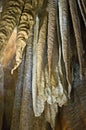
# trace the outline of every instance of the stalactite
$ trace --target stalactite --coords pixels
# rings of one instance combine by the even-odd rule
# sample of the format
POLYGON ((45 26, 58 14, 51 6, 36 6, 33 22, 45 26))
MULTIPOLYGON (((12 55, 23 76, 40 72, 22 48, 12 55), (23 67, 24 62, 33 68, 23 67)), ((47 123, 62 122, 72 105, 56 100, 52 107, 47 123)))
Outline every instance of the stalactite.
POLYGON ((57 34, 57 43, 59 50, 58 54, 59 58, 58 56, 58 61, 59 71, 61 75, 63 75, 62 70, 62 51, 61 47, 62 49, 61 44, 61 37, 60 32, 60 28, 59 24, 60 26, 59 21, 59 6, 57 2, 57 7, 56 16, 56 20, 57 34))
MULTIPOLYGON (((66 88, 67 85, 66 80, 66 76, 65 69, 62 69, 62 76, 59 69, 59 54, 58 56, 59 52, 59 48, 57 47, 57 40, 55 40, 56 42, 55 42, 53 50, 54 50, 53 53, 52 68, 52 75, 53 73, 52 77, 53 75, 52 86, 52 90, 51 88, 52 92, 53 103, 57 103, 60 107, 66 103, 68 99, 66 98, 68 98, 67 93, 67 86, 66 88)), ((57 37, 55 38, 57 39, 57 37)), ((64 68, 63 66, 62 68, 64 68)))
POLYGON ((8 40, 9 40, 9 39, 11 35, 13 30, 18 23, 19 21, 20 15, 21 15, 24 2, 24 0, 19 0, 15 2, 15 0, 9 0, 6 5, 7 6, 3 7, 3 11, 1 16, 0 25, 0 56, 2 59, 3 51, 4 50, 8 40))
POLYGON ((39 34, 39 38, 37 46, 37 95, 40 96, 41 95, 42 97, 43 93, 42 94, 43 91, 43 87, 42 89, 41 82, 42 78, 40 77, 42 77, 42 73, 44 65, 44 55, 46 43, 46 39, 47 27, 47 16, 45 16, 43 20, 43 25, 41 27, 39 34))
POLYGON ((62 0, 64 1, 59 1, 59 14, 60 28, 61 37, 62 43, 62 50, 63 60, 65 65, 66 77, 68 84, 68 96, 70 97, 71 88, 71 84, 70 69, 70 57, 69 46, 70 42, 69 29, 69 24, 68 9, 68 4, 66 0, 62 0))
POLYGON ((4 108, 4 72, 3 67, 4 66, 0 65, 0 129, 2 129, 3 120, 4 108))
POLYGON ((84 10, 86 16, 86 1, 85 0, 81 0, 82 6, 83 6, 83 10, 84 10))
POLYGON ((80 77, 82 80, 83 76, 83 47, 81 33, 80 27, 80 23, 77 9, 77 5, 76 1, 73 1, 69 0, 69 3, 71 15, 73 24, 74 31, 76 40, 76 45, 78 57, 80 68, 80 77))
POLYGON ((32 57, 33 51, 32 53, 33 49, 32 51, 33 43, 33 31, 31 31, 30 38, 28 40, 27 47, 26 45, 26 49, 25 53, 26 51, 25 64, 24 77, 23 86, 23 90, 22 103, 21 108, 20 121, 20 125, 19 130, 31 130, 33 126, 31 126, 31 125, 33 121, 33 117, 32 104, 32 57))
POLYGON ((39 115, 39 112, 37 112, 37 105, 36 107, 37 103, 36 105, 37 97, 37 78, 36 80, 37 76, 37 69, 36 71, 37 63, 37 53, 36 55, 37 51, 37 47, 39 32, 39 19, 37 15, 36 17, 36 22, 34 26, 34 35, 33 48, 33 64, 32 77, 32 90, 33 104, 33 108, 35 115, 39 115))
POLYGON ((15 90, 14 104, 13 108, 12 119, 11 126, 11 130, 19 130, 20 120, 20 116, 21 106, 22 100, 23 86, 24 70, 24 66, 25 62, 24 64, 25 60, 25 55, 23 55, 23 59, 21 64, 19 68, 18 69, 18 79, 15 90))
POLYGON ((51 77, 51 73, 52 59, 53 47, 55 40, 55 31, 56 19, 55 15, 56 17, 56 6, 57 4, 55 0, 49 0, 48 3, 49 3, 48 6, 48 14, 49 12, 48 17, 48 38, 47 42, 48 46, 47 44, 48 48, 48 52, 47 50, 48 56, 48 62, 49 76, 49 80, 51 77))
POLYGON ((30 31, 34 23, 34 17, 33 19, 34 15, 33 17, 32 7, 30 3, 29 4, 29 0, 26 0, 25 3, 24 7, 20 20, 18 28, 18 31, 16 45, 16 65, 15 63, 14 67, 11 72, 13 75, 13 71, 18 68, 18 67, 20 64, 22 60, 22 56, 26 45, 27 40, 30 34, 30 31))
MULTIPOLYGON (((84 5, 85 6, 84 3, 82 6, 82 4, 81 0, 77 0, 77 2, 79 6, 82 17, 85 25, 86 27, 86 10, 85 12, 83 6, 84 5)), ((85 8, 86 8, 86 7, 85 7, 85 8)))
POLYGON ((50 105, 48 104, 46 105, 45 114, 46 112, 45 116, 46 122, 49 122, 53 130, 55 130, 55 121, 56 115, 58 111, 58 107, 57 104, 50 105))

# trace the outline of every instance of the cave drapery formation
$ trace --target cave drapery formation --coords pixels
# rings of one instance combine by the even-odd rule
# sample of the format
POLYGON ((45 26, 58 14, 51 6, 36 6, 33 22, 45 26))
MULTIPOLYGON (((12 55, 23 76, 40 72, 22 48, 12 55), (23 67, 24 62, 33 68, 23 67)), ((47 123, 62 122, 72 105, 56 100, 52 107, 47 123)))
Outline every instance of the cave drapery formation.
POLYGON ((86 74, 86 70, 85 66, 86 58, 86 47, 85 43, 86 23, 86 0, 16 0, 2 0, 0 3, 0 130, 51 130, 49 129, 58 130, 85 130, 86 126, 86 108, 84 104, 86 104, 86 95, 85 88, 86 80, 85 82, 86 74), (66 123, 65 120, 69 120, 66 123), (61 127, 64 126, 64 128, 61 127))

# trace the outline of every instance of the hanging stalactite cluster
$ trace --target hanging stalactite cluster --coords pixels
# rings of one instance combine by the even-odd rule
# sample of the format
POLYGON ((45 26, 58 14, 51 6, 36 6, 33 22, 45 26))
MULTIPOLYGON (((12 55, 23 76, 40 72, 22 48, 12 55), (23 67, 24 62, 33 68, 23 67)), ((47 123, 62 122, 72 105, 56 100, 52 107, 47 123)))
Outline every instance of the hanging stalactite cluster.
POLYGON ((4 67, 4 59, 3 59, 6 48, 11 36, 13 30, 16 30, 16 38, 15 42, 16 46, 15 53, 15 62, 11 71, 12 75, 14 71, 19 67, 18 74, 19 74, 18 81, 15 92, 15 96, 14 103, 12 120, 11 129, 12 130, 27 130, 29 129, 28 122, 29 118, 28 113, 29 114, 28 110, 29 106, 29 93, 33 93, 32 94, 33 109, 35 116, 40 116, 45 110, 46 114, 46 121, 50 122, 53 129, 55 125, 55 118, 58 111, 58 106, 62 107, 70 99, 70 95, 72 87, 73 75, 73 66, 74 62, 79 62, 80 77, 81 81, 85 75, 83 69, 84 60, 83 56, 86 52, 83 48, 83 44, 80 23, 80 15, 82 16, 83 22, 86 27, 86 4, 85 0, 16 0, 18 1, 12 0, 7 0, 2 10, 0 21, 0 53, 1 63, 4 67), (27 124, 23 124, 25 119, 27 124), (78 11, 79 8, 79 13, 78 11))

